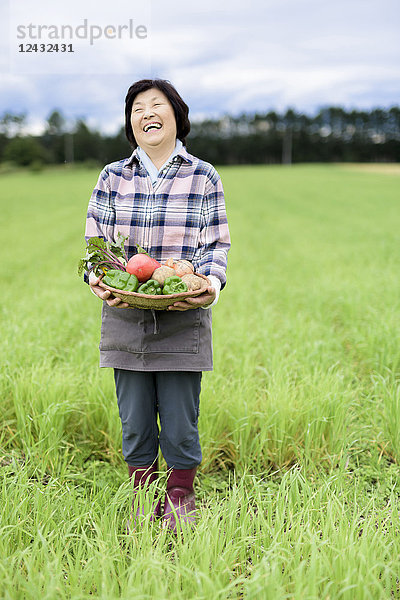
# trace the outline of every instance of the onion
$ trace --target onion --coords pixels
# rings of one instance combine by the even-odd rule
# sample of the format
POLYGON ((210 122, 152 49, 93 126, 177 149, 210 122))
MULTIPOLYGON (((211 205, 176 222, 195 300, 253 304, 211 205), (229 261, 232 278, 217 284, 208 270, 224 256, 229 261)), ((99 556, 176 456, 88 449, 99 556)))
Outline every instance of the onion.
POLYGON ((174 268, 177 276, 181 277, 186 274, 193 274, 194 270, 194 268, 191 262, 187 260, 181 259, 183 260, 178 260, 175 264, 173 268, 174 268))

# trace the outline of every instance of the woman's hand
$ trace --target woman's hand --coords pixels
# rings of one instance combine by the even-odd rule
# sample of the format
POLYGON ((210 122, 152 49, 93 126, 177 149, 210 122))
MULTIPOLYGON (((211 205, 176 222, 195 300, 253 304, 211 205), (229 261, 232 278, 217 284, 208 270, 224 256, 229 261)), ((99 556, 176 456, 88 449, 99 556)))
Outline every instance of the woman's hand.
POLYGON ((196 297, 190 298, 184 301, 179 301, 170 306, 169 306, 167 310, 186 311, 184 310, 195 309, 203 306, 204 307, 210 304, 215 300, 216 296, 216 292, 214 288, 210 286, 203 293, 196 297))
POLYGON ((130 306, 121 300, 121 299, 114 296, 112 294, 109 290, 106 290, 99 286, 100 277, 98 277, 92 272, 90 272, 89 277, 89 283, 90 287, 94 294, 100 298, 100 299, 105 300, 110 307, 127 308, 130 306))

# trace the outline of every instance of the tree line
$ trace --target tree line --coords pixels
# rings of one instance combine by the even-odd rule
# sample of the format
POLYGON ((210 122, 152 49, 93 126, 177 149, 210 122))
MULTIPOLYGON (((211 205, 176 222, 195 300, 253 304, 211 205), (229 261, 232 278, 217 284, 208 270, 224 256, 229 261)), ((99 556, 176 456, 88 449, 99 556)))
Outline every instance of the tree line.
MULTIPOLYGON (((369 111, 347 110, 341 107, 325 107, 312 116, 289 109, 282 113, 273 111, 235 116, 226 115, 220 118, 192 122, 187 142, 187 151, 214 164, 288 164, 300 162, 400 162, 400 107, 394 106, 386 109, 374 108, 369 111)), ((28 115, 5 112, 0 119, 0 162, 13 163, 21 166, 69 163, 105 164, 130 155, 132 150, 126 139, 123 125, 114 136, 103 134, 88 127, 83 119, 78 119, 73 126, 67 126, 65 118, 59 110, 53 110, 47 119, 44 132, 40 135, 23 135, 28 115)))

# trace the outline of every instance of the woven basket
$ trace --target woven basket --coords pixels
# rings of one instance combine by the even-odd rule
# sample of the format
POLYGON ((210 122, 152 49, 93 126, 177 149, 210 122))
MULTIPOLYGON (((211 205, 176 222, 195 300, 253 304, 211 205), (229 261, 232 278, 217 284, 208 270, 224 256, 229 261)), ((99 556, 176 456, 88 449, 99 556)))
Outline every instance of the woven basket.
POLYGON ((204 275, 198 273, 194 273, 205 281, 204 287, 199 290, 167 295, 155 295, 141 294, 136 292, 124 291, 105 285, 101 279, 99 285, 103 288, 110 291, 116 297, 121 298, 122 301, 128 303, 130 307, 134 308, 147 309, 164 310, 176 302, 182 300, 198 296, 203 293, 207 286, 211 286, 210 280, 204 275))

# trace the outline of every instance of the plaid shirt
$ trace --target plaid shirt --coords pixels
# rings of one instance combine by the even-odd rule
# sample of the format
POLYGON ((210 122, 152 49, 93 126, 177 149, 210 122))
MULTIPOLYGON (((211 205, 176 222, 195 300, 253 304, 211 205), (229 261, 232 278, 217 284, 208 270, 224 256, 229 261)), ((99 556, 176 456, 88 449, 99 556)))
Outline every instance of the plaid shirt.
POLYGON ((89 202, 85 235, 86 239, 97 236, 114 241, 118 232, 129 238, 125 247, 129 258, 136 253, 135 244, 140 244, 153 258, 164 263, 168 257, 191 260, 197 272, 218 277, 223 288, 226 282, 227 253, 230 247, 230 239, 225 208, 224 194, 220 177, 213 166, 191 155, 183 148, 162 170, 154 187, 145 167, 141 164, 136 148, 131 157, 104 166, 89 202))

